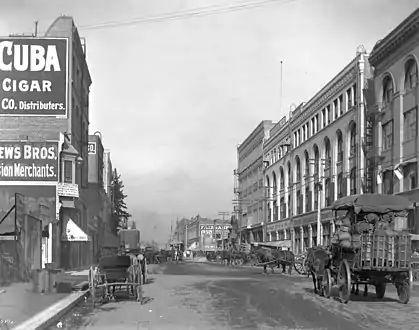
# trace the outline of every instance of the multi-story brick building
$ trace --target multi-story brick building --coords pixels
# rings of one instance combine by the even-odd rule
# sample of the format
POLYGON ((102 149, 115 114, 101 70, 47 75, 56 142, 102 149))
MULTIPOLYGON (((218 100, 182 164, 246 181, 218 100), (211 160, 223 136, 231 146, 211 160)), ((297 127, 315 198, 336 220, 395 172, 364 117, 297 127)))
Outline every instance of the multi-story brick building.
MULTIPOLYGON (((367 112, 371 122, 371 126, 375 128, 373 141, 374 147, 369 155, 369 161, 375 169, 373 173, 375 191, 379 193, 392 194, 399 194, 407 196, 413 201, 419 202, 418 169, 419 144, 418 135, 418 113, 419 95, 418 72, 419 46, 419 9, 417 9, 392 31, 375 45, 369 58, 369 62, 374 68, 374 81, 369 87, 370 97, 367 101, 368 105, 367 112)), ((409 227, 417 234, 419 230, 418 222, 414 220, 418 216, 410 218, 409 227)))
POLYGON ((320 210, 321 224, 319 233, 321 242, 327 243, 333 230, 330 207, 333 201, 342 196, 364 192, 366 188, 364 177, 364 150, 360 147, 364 138, 364 123, 363 88, 364 80, 369 74, 367 62, 367 55, 364 50, 360 50, 355 58, 334 78, 307 102, 303 103, 291 112, 291 116, 288 120, 284 118, 271 130, 269 139, 265 144, 264 152, 265 168, 265 181, 268 188, 266 204, 268 210, 265 223, 268 240, 290 240, 294 251, 299 252, 316 244, 317 236, 317 218, 320 210))
MULTIPOLYGON (((66 83, 58 81, 59 89, 55 89, 51 97, 55 97, 55 92, 64 90, 66 101, 63 107, 64 111, 54 116, 55 108, 51 108, 49 113, 38 111, 3 114, 7 111, 2 101, 2 116, 0 116, 0 140, 18 140, 25 139, 31 141, 63 141, 61 153, 59 184, 57 182, 57 212, 59 220, 49 230, 49 236, 53 243, 48 248, 53 252, 48 261, 67 268, 76 267, 90 263, 89 256, 84 253, 86 242, 77 242, 77 239, 67 237, 67 232, 77 231, 86 233, 88 225, 87 206, 79 190, 87 189, 88 183, 88 140, 89 118, 89 89, 92 82, 86 60, 85 46, 71 17, 61 16, 55 20, 46 32, 44 39, 66 40, 66 53, 60 63, 65 64, 67 78, 66 83)), ((37 38, 29 37, 23 37, 16 43, 36 43, 37 38)), ((30 102, 34 94, 14 94, 30 102)), ((80 240, 88 239, 86 234, 80 240)))
POLYGON ((269 120, 262 121, 237 149, 237 153, 238 163, 234 173, 236 180, 234 191, 236 198, 234 202, 239 226, 240 241, 264 241, 263 232, 264 211, 265 190, 263 182, 263 142, 269 138, 269 132, 275 123, 269 120))
POLYGON ((369 61, 374 68, 374 83, 373 87, 375 104, 368 104, 368 113, 374 114, 374 119, 376 123, 375 146, 376 154, 371 156, 377 160, 377 171, 375 176, 376 192, 389 194, 398 193, 405 193, 418 199, 417 166, 417 157, 419 152, 417 111, 418 105, 418 79, 419 37, 419 8, 385 37, 376 44, 371 53, 369 61))
MULTIPOLYGON (((107 162, 106 167, 104 162, 105 158, 105 152, 103 147, 101 134, 89 135, 89 160, 88 183, 88 189, 82 190, 82 197, 89 207, 87 211, 88 225, 88 233, 92 240, 90 250, 93 260, 97 260, 100 255, 101 247, 110 243, 105 240, 110 237, 110 232, 105 234, 110 225, 111 219, 111 202, 110 195, 106 194, 105 187, 108 179, 104 177, 109 169, 109 152, 107 153, 108 157, 106 158, 107 162)), ((112 238, 112 242, 116 239, 112 238)))

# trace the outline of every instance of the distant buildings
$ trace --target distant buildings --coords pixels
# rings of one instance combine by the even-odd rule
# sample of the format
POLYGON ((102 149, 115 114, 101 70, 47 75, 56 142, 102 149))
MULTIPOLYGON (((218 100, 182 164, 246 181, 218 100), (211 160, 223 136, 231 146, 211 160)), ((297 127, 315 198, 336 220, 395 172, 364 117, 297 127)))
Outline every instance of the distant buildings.
POLYGON ((210 251, 222 248, 224 242, 224 247, 228 247, 229 236, 230 220, 214 219, 204 218, 198 215, 197 217, 190 219, 184 218, 178 221, 177 221, 172 240, 172 242, 181 242, 184 247, 187 241, 187 249, 206 251, 210 251))
POLYGON ((234 171, 235 181, 234 193, 236 197, 234 204, 234 210, 237 216, 239 228, 242 238, 251 241, 264 241, 262 224, 266 218, 265 202, 266 198, 266 191, 263 180, 263 142, 269 138, 269 133, 275 123, 269 120, 263 120, 252 132, 237 148, 237 156, 238 162, 237 167, 234 171))

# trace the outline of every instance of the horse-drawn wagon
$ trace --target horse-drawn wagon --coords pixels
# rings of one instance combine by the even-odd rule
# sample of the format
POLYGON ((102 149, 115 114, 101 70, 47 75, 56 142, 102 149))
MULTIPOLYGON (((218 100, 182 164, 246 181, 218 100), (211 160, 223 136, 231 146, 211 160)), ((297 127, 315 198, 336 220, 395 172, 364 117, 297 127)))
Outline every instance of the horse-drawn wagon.
POLYGON ((337 286, 339 290, 339 297, 342 303, 348 303, 353 287, 361 284, 365 285, 365 292, 367 295, 368 285, 375 286, 376 295, 380 300, 384 297, 387 284, 391 283, 395 285, 400 302, 405 304, 410 300, 413 282, 413 276, 410 263, 411 253, 411 237, 407 230, 407 216, 413 205, 407 198, 396 195, 365 194, 344 197, 336 201, 331 208, 335 211, 335 223, 337 229, 330 245, 326 248, 315 248, 310 251, 308 256, 315 292, 330 298, 332 286, 337 286), (338 211, 347 211, 345 217, 341 218, 337 217, 338 211))
POLYGON ((134 296, 137 301, 142 301, 142 286, 146 283, 147 271, 147 261, 145 257, 141 252, 140 245, 140 234, 138 230, 120 230, 119 235, 120 247, 119 254, 115 256, 110 256, 101 258, 97 267, 91 266, 89 272, 89 285, 90 295, 94 306, 99 295, 102 300, 109 299, 114 299, 116 290, 122 291, 123 287, 129 296, 134 296))
POLYGON ((283 273, 287 272, 286 271, 286 267, 289 267, 288 272, 290 275, 293 267, 299 274, 300 266, 295 264, 301 262, 299 259, 297 262, 294 253, 290 251, 291 245, 291 240, 284 240, 286 241, 270 242, 254 242, 253 244, 254 248, 252 252, 250 252, 258 261, 257 266, 263 266, 265 274, 267 270, 267 267, 271 268, 271 272, 274 273, 275 266, 279 267, 282 266, 283 273))

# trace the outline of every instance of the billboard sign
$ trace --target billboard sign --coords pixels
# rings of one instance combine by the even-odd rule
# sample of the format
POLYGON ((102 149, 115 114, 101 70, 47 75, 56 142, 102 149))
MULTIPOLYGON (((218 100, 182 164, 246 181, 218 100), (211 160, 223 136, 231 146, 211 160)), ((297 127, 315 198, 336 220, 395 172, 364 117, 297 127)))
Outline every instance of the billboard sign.
POLYGON ((23 181, 34 181, 38 182, 43 181, 54 182, 58 182, 59 178, 59 142, 55 141, 38 142, 24 141, 0 141, 0 182, 23 181))
POLYGON ((68 38, 25 38, 1 37, 0 42, 0 116, 66 116, 68 105, 68 38))

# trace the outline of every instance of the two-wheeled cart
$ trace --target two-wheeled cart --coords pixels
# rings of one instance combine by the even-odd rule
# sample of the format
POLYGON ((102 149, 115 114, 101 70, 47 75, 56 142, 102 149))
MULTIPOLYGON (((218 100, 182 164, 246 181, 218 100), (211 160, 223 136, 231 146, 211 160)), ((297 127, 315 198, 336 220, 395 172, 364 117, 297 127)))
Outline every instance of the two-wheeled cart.
POLYGON ((117 255, 119 256, 107 257, 101 259, 98 267, 91 267, 89 271, 89 283, 90 295, 94 306, 98 298, 105 300, 111 300, 115 298, 115 291, 126 291, 129 297, 134 296, 138 302, 142 302, 142 285, 144 284, 142 267, 141 262, 138 258, 133 258, 128 255, 117 255))

